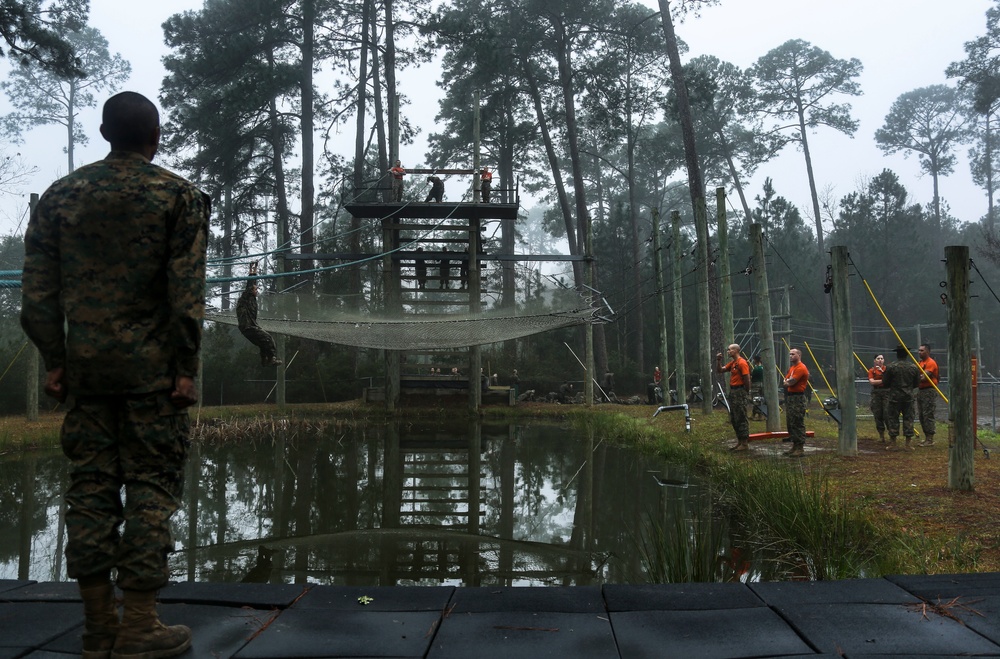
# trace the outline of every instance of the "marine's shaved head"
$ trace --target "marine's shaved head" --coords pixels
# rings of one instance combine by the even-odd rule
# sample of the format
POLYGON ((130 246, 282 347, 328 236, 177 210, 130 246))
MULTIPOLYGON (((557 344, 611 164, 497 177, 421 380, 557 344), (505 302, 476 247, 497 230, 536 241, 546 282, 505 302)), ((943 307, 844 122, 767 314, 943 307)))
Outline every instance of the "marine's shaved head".
POLYGON ((135 150, 140 147, 155 146, 158 141, 159 115, 156 106, 143 95, 133 92, 122 92, 108 99, 103 107, 101 133, 114 149, 121 148, 135 150))

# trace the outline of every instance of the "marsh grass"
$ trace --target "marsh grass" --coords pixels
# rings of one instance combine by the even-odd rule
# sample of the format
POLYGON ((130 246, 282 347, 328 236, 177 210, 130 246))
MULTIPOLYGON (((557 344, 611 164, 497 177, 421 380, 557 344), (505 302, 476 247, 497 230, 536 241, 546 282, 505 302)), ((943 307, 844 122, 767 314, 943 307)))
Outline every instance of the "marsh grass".
POLYGON ((697 514, 689 517, 681 514, 667 516, 650 514, 645 517, 642 528, 631 536, 632 544, 639 557, 643 572, 642 583, 678 583, 727 581, 732 576, 726 573, 726 564, 723 559, 728 538, 723 525, 709 514, 697 514))

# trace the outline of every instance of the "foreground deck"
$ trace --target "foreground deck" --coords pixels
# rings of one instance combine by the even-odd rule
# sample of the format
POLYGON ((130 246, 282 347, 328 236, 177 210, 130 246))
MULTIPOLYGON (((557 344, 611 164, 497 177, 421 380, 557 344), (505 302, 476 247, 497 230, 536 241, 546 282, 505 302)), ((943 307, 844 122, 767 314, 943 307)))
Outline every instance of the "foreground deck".
MULTIPOLYGON (((742 657, 915 657, 1000 656, 1000 573, 991 573, 816 582, 701 584, 532 588, 372 587, 197 583, 178 583, 160 591, 160 614, 167 623, 189 625, 194 631, 194 646, 184 657, 245 659, 379 657, 483 659, 683 657, 687 659, 742 657), (359 598, 372 598, 366 606, 359 598)), ((0 658, 64 659, 81 653, 82 608, 74 584, 0 580, 0 658)))

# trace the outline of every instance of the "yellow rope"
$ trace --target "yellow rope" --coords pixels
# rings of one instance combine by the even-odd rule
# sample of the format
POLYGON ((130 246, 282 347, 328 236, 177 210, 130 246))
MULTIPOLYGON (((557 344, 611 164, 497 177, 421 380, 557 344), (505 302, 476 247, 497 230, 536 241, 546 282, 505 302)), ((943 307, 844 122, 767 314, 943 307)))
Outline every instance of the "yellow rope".
POLYGON ((858 353, 854 352, 852 353, 866 373, 867 373, 868 369, 868 368, 865 364, 857 354, 858 353))
POLYGON ((11 361, 8 366, 2 374, 0 374, 0 380, 1 382, 9 370, 28 344, 27 340, 18 351, 11 361))
POLYGON ((897 339, 900 346, 905 348, 909 357, 917 366, 920 371, 936 390, 945 403, 949 403, 948 399, 933 381, 931 381, 928 375, 920 365, 919 361, 915 358, 886 315, 873 292, 866 279, 863 276, 861 279, 873 300, 878 310, 887 324, 890 328, 897 339))
POLYGON ((834 397, 838 397, 836 391, 829 381, 815 356, 808 343, 804 341, 803 343, 807 349, 816 367, 828 388, 831 393, 834 397))

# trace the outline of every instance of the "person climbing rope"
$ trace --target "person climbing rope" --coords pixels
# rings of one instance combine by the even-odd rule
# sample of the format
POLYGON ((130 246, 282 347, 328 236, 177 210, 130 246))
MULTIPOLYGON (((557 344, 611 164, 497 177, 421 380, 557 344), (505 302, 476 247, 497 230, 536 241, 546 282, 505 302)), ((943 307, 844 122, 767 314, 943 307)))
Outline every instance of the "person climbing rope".
MULTIPOLYGON (((272 337, 257 324, 258 307, 257 297, 258 289, 256 280, 249 280, 237 303, 236 310, 239 330, 249 341, 260 349, 261 362, 263 366, 274 366, 282 364, 281 360, 277 359, 275 343, 272 337)), ((248 276, 253 277, 257 275, 257 262, 250 264, 248 276)))

